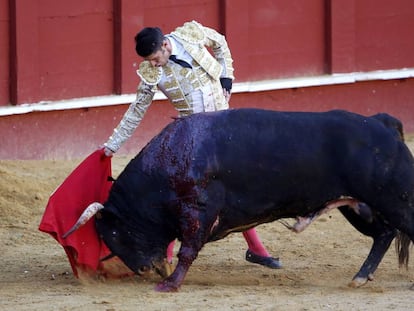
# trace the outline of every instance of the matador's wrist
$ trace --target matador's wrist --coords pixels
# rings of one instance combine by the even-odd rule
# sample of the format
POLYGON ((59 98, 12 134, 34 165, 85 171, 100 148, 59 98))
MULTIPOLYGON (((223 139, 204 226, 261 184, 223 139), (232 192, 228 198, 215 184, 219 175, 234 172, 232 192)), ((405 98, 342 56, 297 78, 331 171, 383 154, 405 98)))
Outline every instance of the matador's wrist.
POLYGON ((220 82, 222 87, 228 91, 230 94, 232 87, 232 79, 228 78, 220 78, 220 82))

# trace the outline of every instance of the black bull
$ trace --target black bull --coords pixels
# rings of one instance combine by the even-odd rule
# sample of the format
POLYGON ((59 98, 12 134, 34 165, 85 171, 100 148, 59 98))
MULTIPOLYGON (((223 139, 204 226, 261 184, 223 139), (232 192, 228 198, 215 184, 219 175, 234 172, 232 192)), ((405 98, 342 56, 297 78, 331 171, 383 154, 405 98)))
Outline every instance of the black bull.
POLYGON ((393 240, 397 236, 400 264, 407 264, 410 240, 414 241, 414 163, 412 155, 403 141, 401 122, 386 114, 367 117, 343 111, 331 111, 323 113, 265 111, 257 109, 236 109, 211 113, 197 114, 174 121, 152 140, 126 167, 114 184, 108 198, 96 218, 96 229, 114 255, 119 256, 128 267, 139 274, 155 268, 163 277, 162 267, 168 244, 177 237, 181 242, 177 265, 173 273, 157 285, 159 291, 173 291, 179 288, 190 266, 205 243, 220 239, 231 233, 283 218, 297 218, 298 222, 292 230, 303 231, 303 220, 308 221, 331 207, 338 207, 344 215, 359 231, 373 238, 372 250, 351 284, 358 287, 373 278, 373 274, 393 240))

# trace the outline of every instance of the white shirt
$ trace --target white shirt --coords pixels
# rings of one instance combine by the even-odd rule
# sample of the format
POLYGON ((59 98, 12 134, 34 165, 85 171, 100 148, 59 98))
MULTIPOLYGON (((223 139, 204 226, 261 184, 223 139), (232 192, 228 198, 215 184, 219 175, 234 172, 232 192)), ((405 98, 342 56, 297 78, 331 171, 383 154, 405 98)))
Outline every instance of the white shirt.
POLYGON ((166 35, 168 36, 165 37, 167 37, 171 45, 172 49, 171 54, 176 56, 177 58, 185 61, 189 64, 191 65, 192 61, 192 58, 189 53, 185 50, 181 44, 174 39, 174 37, 166 35))
MULTIPOLYGON (((198 89, 193 91, 185 97, 192 103, 193 113, 197 113, 207 111, 214 111, 214 104, 209 102, 208 97, 204 96, 202 90, 198 89)), ((166 35, 171 45, 171 54, 176 56, 177 58, 185 61, 191 65, 193 60, 189 53, 185 50, 183 46, 171 36, 166 35)))

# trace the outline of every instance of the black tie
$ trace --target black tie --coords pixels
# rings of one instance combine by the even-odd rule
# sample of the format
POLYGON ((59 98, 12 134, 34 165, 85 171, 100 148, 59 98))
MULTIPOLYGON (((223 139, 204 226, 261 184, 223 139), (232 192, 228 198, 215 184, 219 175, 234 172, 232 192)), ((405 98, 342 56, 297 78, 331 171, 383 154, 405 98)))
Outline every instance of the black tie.
POLYGON ((175 55, 171 55, 169 58, 169 59, 178 64, 182 66, 183 67, 192 69, 191 68, 193 67, 185 61, 180 59, 177 59, 175 55))

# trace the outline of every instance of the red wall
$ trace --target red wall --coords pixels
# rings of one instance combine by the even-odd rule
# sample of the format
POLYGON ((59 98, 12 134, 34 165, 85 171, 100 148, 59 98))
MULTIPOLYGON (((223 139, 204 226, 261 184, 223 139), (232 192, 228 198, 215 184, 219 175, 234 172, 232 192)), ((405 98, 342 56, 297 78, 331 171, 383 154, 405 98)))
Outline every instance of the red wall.
MULTIPOLYGON (((67 1, 45 0, 0 0, 0 107, 43 102, 47 108, 47 102, 75 98, 134 93, 139 80, 135 72, 141 59, 135 55, 133 37, 143 26, 159 26, 167 33, 182 23, 194 19, 225 34, 234 58, 236 82, 261 81, 271 79, 328 76, 339 73, 365 72, 391 69, 414 68, 414 1, 408 0, 206 0, 79 0, 67 1)), ((126 109, 126 105, 0 116, 0 130, 3 139, 0 151, 0 158, 65 158, 82 157, 105 141, 126 109)), ((414 77, 323 86, 289 88, 269 91, 236 93, 232 96, 231 107, 257 107, 281 110, 302 110, 317 111, 340 108, 368 115, 378 112, 388 112, 403 120, 407 132, 414 132, 414 77)), ((120 153, 135 153, 176 113, 165 101, 154 102, 135 136, 121 149, 120 153)))
POLYGON ((140 60, 135 54, 133 38, 136 32, 144 26, 159 26, 167 33, 185 21, 194 19, 219 30, 226 35, 233 54, 237 82, 292 77, 312 76, 342 72, 366 71, 414 67, 414 40, 411 32, 414 27, 414 1, 408 0, 254 0, 172 0, 168 1, 120 0, 81 0, 67 1, 45 0, 0 0, 0 92, 0 106, 103 95, 133 93, 138 82, 135 70, 140 60))
POLYGON ((226 8, 226 35, 234 57, 237 81, 258 80, 323 74, 325 70, 325 0, 295 0, 291 1, 281 0, 258 0, 254 1, 242 0, 236 2, 231 0, 226 8))
POLYGON ((14 74, 11 83, 11 92, 10 97, 13 103, 19 103, 45 101, 89 96, 112 93, 113 81, 113 17, 111 0, 91 1, 82 1, 82 5, 75 1, 31 0, 12 1, 11 9, 12 31, 16 42, 11 46, 14 52, 11 56, 12 70, 14 74))
MULTIPOLYGON (((7 116, 0 121, 0 131, 3 139, 0 150, 0 159, 38 159, 83 158, 104 143, 107 139, 127 108, 127 105, 90 108, 86 109, 75 109, 64 111, 36 112, 23 115, 7 116)), ((402 80, 372 81, 340 85, 284 89, 275 91, 244 93, 236 93, 232 95, 231 104, 232 108, 255 107, 276 110, 301 111, 323 111, 333 109, 346 109, 366 115, 370 115, 380 112, 387 112, 395 116, 403 121, 406 133, 414 133, 414 115, 413 111, 414 95, 414 79, 400 79, 402 80)), ((176 116, 176 112, 167 101, 154 101, 138 129, 116 155, 131 155, 137 153, 159 130, 176 116)))
POLYGON ((39 100, 53 100, 65 98, 84 97, 107 93, 113 87, 113 48, 114 44, 113 35, 113 27, 112 0, 88 1, 83 1, 81 6, 75 4, 71 1, 61 1, 43 0, 38 2, 42 10, 38 12, 36 24, 38 31, 38 39, 36 43, 39 51, 38 57, 39 75, 37 82, 39 100))
POLYGON ((9 51, 9 17, 8 12, 9 10, 8 5, 8 1, 4 0, 0 0, 0 107, 10 102, 9 91, 9 51))
POLYGON ((361 1, 355 1, 355 23, 356 27, 355 36, 355 71, 367 71, 394 68, 414 67, 414 37, 413 33, 414 25, 414 1, 410 0, 382 1, 374 0, 365 0, 361 1))

